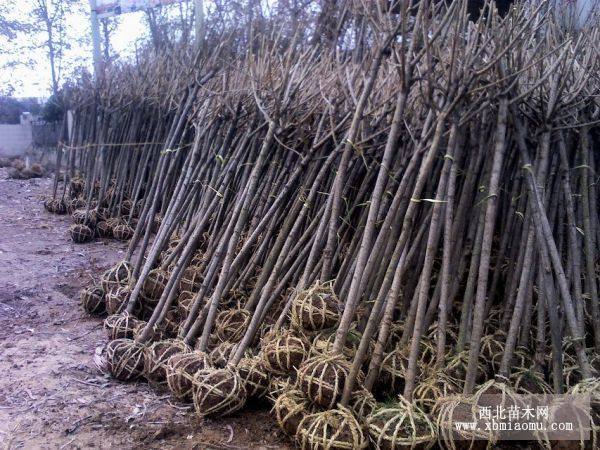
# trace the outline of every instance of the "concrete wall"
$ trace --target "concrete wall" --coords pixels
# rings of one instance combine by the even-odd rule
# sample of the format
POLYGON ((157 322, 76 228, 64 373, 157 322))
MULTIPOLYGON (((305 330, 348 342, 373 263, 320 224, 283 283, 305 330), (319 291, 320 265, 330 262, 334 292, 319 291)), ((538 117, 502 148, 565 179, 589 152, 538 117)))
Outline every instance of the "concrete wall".
POLYGON ((24 155, 26 151, 31 149, 33 141, 31 117, 24 114, 21 118, 21 123, 16 125, 0 124, 0 157, 7 157, 24 155))

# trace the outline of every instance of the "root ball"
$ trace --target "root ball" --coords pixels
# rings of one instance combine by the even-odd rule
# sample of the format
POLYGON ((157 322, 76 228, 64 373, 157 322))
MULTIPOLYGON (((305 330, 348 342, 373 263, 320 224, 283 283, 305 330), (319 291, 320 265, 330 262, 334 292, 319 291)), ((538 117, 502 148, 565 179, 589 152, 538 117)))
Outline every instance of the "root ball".
POLYGON ((350 410, 339 405, 336 409, 316 413, 305 416, 299 424, 296 439, 301 449, 306 450, 326 450, 354 450, 367 448, 368 442, 359 423, 350 410))
POLYGON ((216 323, 216 336, 223 342, 238 342, 242 339, 251 320, 251 316, 250 312, 244 309, 231 309, 223 311, 217 316, 216 323))
POLYGON ((167 379, 166 366, 168 359, 177 354, 184 354, 190 352, 191 348, 181 340, 168 339, 156 342, 147 347, 144 356, 144 374, 149 383, 154 387, 159 388, 163 388, 167 386, 167 379))
POLYGON ((302 291, 297 295, 292 304, 291 311, 291 322, 294 327, 310 332, 315 332, 335 327, 339 321, 340 317, 339 301, 335 294, 331 283, 317 283, 305 291, 302 291))
POLYGON ((306 415, 314 412, 308 400, 305 396, 303 392, 297 389, 287 389, 277 396, 273 407, 278 425, 288 436, 295 436, 298 430, 299 425, 306 415))
POLYGON ((237 372, 230 367, 221 369, 203 369, 197 372, 194 379, 194 392, 193 396, 195 409, 196 413, 202 418, 207 417, 221 417, 235 412, 242 408, 246 401, 246 394, 243 381, 237 372))
POLYGON ((106 318, 104 322, 104 327, 110 340, 123 339, 132 339, 134 336, 134 329, 141 322, 126 312, 123 313, 111 315, 106 318))
MULTIPOLYGON (((298 382, 300 388, 311 402, 319 406, 330 409, 335 407, 342 395, 345 381, 349 374, 351 365, 342 355, 320 355, 309 359, 302 364, 298 370, 298 382)), ((364 380, 364 375, 359 372, 357 384, 361 384, 364 380)))
POLYGON ((106 304, 104 296, 104 292, 100 286, 96 285, 83 289, 80 294, 81 303, 84 310, 88 313, 94 315, 98 315, 102 314, 107 311, 106 304))
POLYGON ((85 243, 89 242, 93 239, 94 233, 90 227, 86 225, 82 224, 74 224, 70 226, 69 231, 72 240, 76 243, 85 243))
POLYGON ((184 401, 192 401, 193 397, 193 382, 196 372, 203 369, 207 369, 212 367, 209 356, 206 353, 198 351, 193 351, 186 353, 177 353, 170 357, 166 364, 166 377, 168 386, 173 395, 177 398, 184 401))
POLYGON ((130 381, 138 378, 142 376, 144 372, 144 358, 145 346, 142 344, 131 339, 117 339, 108 343, 106 350, 108 368, 112 376, 117 379, 123 381, 130 381))
POLYGON ((248 399, 249 398, 253 398, 258 399, 263 397, 267 394, 269 387, 269 377, 264 367, 262 359, 256 357, 251 358, 242 358, 238 364, 237 367, 239 374, 244 384, 248 399))
POLYGON ((169 279, 167 272, 161 269, 152 269, 148 274, 144 281, 142 289, 145 296, 155 301, 159 300, 169 279))
POLYGON ((263 359, 267 370, 272 373, 281 375, 285 375, 290 373, 300 366, 306 357, 308 352, 308 346, 303 338, 296 335, 289 331, 285 331, 269 339, 262 349, 263 359))
POLYGON ((378 409, 367 418, 367 426, 370 440, 374 447, 384 450, 409 449, 417 449, 422 450, 431 448, 436 443, 436 429, 426 414, 419 408, 400 397, 400 402, 394 406, 378 409))

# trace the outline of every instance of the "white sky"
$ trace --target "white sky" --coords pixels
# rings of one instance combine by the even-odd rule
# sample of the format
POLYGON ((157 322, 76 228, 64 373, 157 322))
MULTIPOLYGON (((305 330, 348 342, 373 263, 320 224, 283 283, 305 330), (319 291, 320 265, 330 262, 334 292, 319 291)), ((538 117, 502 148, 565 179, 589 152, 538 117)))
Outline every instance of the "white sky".
MULTIPOLYGON (((12 95, 16 97, 38 97, 47 98, 51 92, 51 81, 50 69, 45 48, 23 48, 30 42, 8 41, 0 42, 0 95, 12 90, 12 95), (17 62, 7 68, 6 63, 17 62)), ((74 43, 72 48, 66 52, 63 66, 68 68, 85 66, 91 71, 93 67, 92 60, 91 31, 88 0, 80 0, 81 6, 85 13, 69 16, 67 25, 72 37, 82 37, 86 41, 82 43, 74 43)), ((120 58, 126 58, 133 55, 136 40, 144 36, 147 32, 142 12, 121 15, 117 18, 108 20, 116 20, 119 26, 111 37, 112 55, 118 54, 120 58)), ((16 17, 27 12, 16 12, 16 17)), ((62 74, 68 75, 68 70, 62 74)))

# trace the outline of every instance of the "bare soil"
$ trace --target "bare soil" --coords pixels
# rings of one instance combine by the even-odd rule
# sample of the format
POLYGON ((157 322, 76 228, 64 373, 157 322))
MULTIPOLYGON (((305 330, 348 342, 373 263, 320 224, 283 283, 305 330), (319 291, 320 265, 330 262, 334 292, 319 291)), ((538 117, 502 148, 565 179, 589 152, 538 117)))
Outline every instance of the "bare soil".
POLYGON ((73 244, 68 237, 69 217, 48 214, 42 207, 41 197, 51 191, 52 179, 8 180, 6 169, 0 169, 0 448, 36 448, 158 448, 291 449, 292 445, 279 430, 266 405, 257 406, 228 418, 201 421, 194 415, 192 406, 175 402, 167 394, 155 393, 146 383, 121 383, 102 374, 93 362, 95 350, 107 343, 101 319, 87 316, 79 306, 78 292, 123 256, 125 244, 102 239, 86 245, 73 244))

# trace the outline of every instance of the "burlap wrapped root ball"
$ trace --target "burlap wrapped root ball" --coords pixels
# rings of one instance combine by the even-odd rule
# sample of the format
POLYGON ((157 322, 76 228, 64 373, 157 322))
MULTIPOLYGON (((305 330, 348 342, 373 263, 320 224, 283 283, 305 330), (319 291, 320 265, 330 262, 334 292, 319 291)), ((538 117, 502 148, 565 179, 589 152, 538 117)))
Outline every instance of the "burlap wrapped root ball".
POLYGON ((177 353, 170 357, 166 364, 166 378, 168 386, 172 394, 178 399, 184 401, 193 401, 193 382, 195 374, 200 370, 205 369, 212 368, 212 364, 209 357, 205 352, 197 351, 193 351, 185 353, 177 353))
POLYGON ((81 224, 74 224, 70 226, 69 231, 72 240, 76 243, 86 243, 92 241, 94 236, 94 232, 89 226, 81 224))
POLYGON ((133 275, 133 268, 129 262, 125 261, 121 261, 104 273, 101 278, 101 284, 105 293, 107 293, 114 289, 128 285, 132 281, 133 275))
POLYGON ((349 409, 339 405, 336 409, 333 409, 322 412, 306 415, 299 424, 296 436, 296 441, 299 447, 303 450, 353 450, 364 449, 368 447, 368 442, 361 426, 357 419, 349 409))
POLYGON ((220 341, 225 342, 239 342, 243 337, 253 316, 248 310, 242 309, 229 309, 219 313, 216 319, 216 334, 220 341))
POLYGON ((156 342, 146 348, 144 355, 144 376, 152 387, 160 389, 167 388, 167 363, 170 358, 177 354, 187 353, 191 352, 191 348, 181 340, 173 339, 168 339, 156 342))
POLYGON ((104 321, 104 328, 110 340, 122 339, 124 338, 133 340, 135 328, 140 324, 140 321, 126 312, 122 313, 108 316, 104 321))
POLYGON ((322 284, 318 282, 306 290, 299 292, 293 301, 291 308, 291 322, 293 326, 308 332, 316 332, 335 327, 338 323, 340 319, 340 310, 339 301, 333 290, 332 283, 326 283, 322 284))
POLYGON ((194 390, 193 397, 195 410, 198 416, 202 418, 207 417, 219 417, 231 414, 241 409, 245 405, 246 399, 246 393, 243 381, 235 369, 231 367, 221 369, 213 368, 207 368, 196 372, 194 379, 194 390))
POLYGON ((376 409, 366 420, 369 438, 373 446, 378 449, 385 450, 411 449, 420 450, 430 449, 436 443, 437 433, 435 426, 425 412, 415 405, 408 402, 401 396, 397 404, 376 409))
MULTIPOLYGON (((343 391, 345 382, 350 372, 351 364, 341 355, 318 355, 305 361, 298 370, 298 385, 312 403, 321 407, 330 409, 334 407, 341 398, 343 391)), ((359 389, 364 380, 364 375, 359 371, 355 385, 355 389, 359 389)))
POLYGON ((106 307, 105 294, 101 286, 96 284, 95 286, 91 286, 82 290, 80 294, 80 298, 83 309, 89 314, 95 315, 99 315, 103 314, 107 311, 106 307))
POLYGON ((108 368, 112 376, 117 379, 123 381, 130 381, 142 377, 144 373, 144 358, 145 346, 137 341, 130 339, 116 339, 108 343, 106 349, 106 355, 108 368))
POLYGON ((308 345, 303 338, 289 331, 285 331, 272 334, 262 339, 267 341, 263 344, 262 353, 263 358, 267 371, 272 374, 284 375, 292 373, 300 366, 307 356, 308 352, 308 345))
POLYGON ((143 293, 146 297, 152 300, 158 301, 162 294, 169 279, 169 276, 167 272, 159 268, 150 271, 144 280, 142 287, 143 293))
POLYGON ((282 431, 289 436, 294 437, 298 430, 299 425, 306 415, 314 413, 315 409, 311 404, 302 391, 288 386, 288 389, 283 390, 277 397, 274 403, 273 410, 278 424, 282 431))
POLYGON ((257 399, 263 398, 268 392, 269 388, 269 376, 264 367, 264 364, 261 358, 257 357, 250 358, 242 358, 237 365, 238 372, 244 384, 248 399, 252 398, 257 399))

